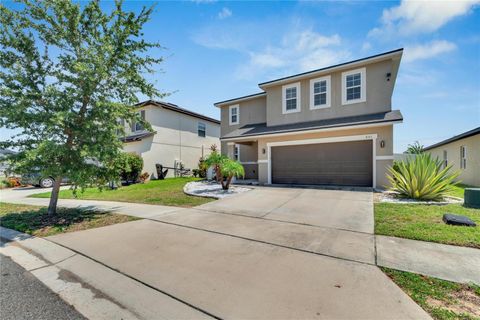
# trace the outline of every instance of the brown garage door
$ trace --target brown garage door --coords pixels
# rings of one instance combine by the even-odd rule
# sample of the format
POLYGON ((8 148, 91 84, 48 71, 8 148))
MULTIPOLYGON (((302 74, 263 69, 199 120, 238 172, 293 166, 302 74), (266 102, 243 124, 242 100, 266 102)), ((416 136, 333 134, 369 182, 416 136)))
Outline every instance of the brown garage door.
POLYGON ((352 186, 361 186, 372 187, 372 140, 364 141, 341 142, 329 143, 272 147, 271 152, 272 178, 272 183, 281 184, 306 184, 329 185, 352 186))

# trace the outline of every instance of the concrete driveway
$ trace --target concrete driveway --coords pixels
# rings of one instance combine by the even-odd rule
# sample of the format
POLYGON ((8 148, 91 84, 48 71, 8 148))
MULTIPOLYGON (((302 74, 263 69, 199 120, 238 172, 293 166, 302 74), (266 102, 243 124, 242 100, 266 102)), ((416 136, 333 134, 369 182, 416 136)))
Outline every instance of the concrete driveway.
POLYGON ((143 220, 50 237, 48 239, 79 252, 177 299, 211 316, 228 319, 328 319, 364 318, 419 319, 430 317, 392 282, 374 264, 374 254, 372 193, 358 192, 278 188, 257 188, 244 194, 189 209, 170 210, 143 220))
POLYGON ((235 214, 280 221, 346 230, 373 234, 374 229, 373 210, 373 196, 371 192, 360 192, 335 190, 285 188, 258 188, 252 191, 218 201, 213 202, 197 207, 198 209, 218 212, 235 214))

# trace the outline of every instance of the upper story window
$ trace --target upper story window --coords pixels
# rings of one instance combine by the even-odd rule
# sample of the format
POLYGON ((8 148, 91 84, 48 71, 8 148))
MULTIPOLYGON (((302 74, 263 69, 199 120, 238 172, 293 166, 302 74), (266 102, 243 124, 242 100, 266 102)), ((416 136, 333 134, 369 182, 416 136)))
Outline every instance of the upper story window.
POLYGON ((331 77, 329 76, 319 78, 310 80, 310 109, 314 109, 327 108, 331 106, 330 89, 331 77))
POLYGON ((366 68, 362 68, 345 72, 342 73, 342 105, 348 104, 357 103, 366 101, 366 68))
POLYGON ((461 146, 460 149, 460 168, 465 169, 466 169, 467 165, 467 151, 466 146, 461 146))
POLYGON ((284 114, 288 113, 299 112, 300 110, 300 105, 301 101, 300 96, 300 82, 292 84, 282 86, 282 108, 284 114))
MULTIPOLYGON (((131 130, 133 132, 139 131, 143 131, 144 129, 144 128, 143 124, 134 120, 133 119, 131 130)), ((145 110, 142 110, 138 112, 138 113, 143 121, 145 121, 145 110)))
POLYGON ((229 107, 229 123, 230 125, 234 125, 239 124, 239 105, 233 105, 229 107))
POLYGON ((206 137, 206 125, 204 123, 200 123, 199 121, 197 128, 198 136, 201 137, 206 137))

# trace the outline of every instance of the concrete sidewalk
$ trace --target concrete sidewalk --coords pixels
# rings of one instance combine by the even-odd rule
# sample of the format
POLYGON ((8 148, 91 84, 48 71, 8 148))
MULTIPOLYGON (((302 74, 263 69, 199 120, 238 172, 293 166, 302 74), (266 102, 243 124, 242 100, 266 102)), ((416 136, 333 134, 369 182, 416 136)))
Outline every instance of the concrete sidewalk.
MULTIPOLYGON (((68 199, 58 199, 58 207, 74 208, 93 209, 105 211, 111 211, 117 213, 143 218, 149 218, 161 214, 174 211, 182 210, 182 208, 167 206, 113 201, 86 200, 68 199)), ((19 189, 4 190, 0 190, 0 201, 11 203, 44 206, 48 206, 49 202, 49 198, 33 198, 27 197, 33 194, 38 193, 48 192, 48 189, 30 188, 17 188, 19 189)), ((67 189, 70 187, 62 187, 62 189, 67 189)))
MULTIPOLYGON (((123 214, 222 233, 234 236, 334 257, 371 264, 375 264, 375 257, 378 265, 406 271, 418 273, 456 282, 472 282, 480 284, 480 249, 451 246, 419 241, 349 232, 350 231, 333 228, 330 224, 326 227, 304 225, 304 221, 271 221, 271 213, 264 217, 260 216, 253 218, 252 208, 248 209, 252 204, 258 212, 268 211, 273 202, 278 204, 278 199, 287 195, 295 201, 291 194, 298 196, 306 193, 301 190, 294 190, 270 188, 260 188, 243 195, 216 201, 196 208, 201 210, 155 205, 107 201, 59 199, 59 206, 68 207, 76 207, 112 211, 123 214), (241 207, 244 212, 232 212, 238 205, 239 199, 243 203, 241 207), (273 199, 265 199, 273 192, 273 199), (259 198, 263 200, 259 204, 254 201, 259 198), (276 198, 275 191, 279 190, 276 198), (237 206, 231 206, 235 202, 237 206), (374 247, 376 241, 376 253, 374 247)), ((38 205, 48 205, 48 199, 27 198, 31 193, 45 192, 45 189, 32 189, 0 191, 1 201, 15 203, 38 205)), ((366 195, 361 193, 353 195, 359 197, 355 202, 366 202, 366 195)), ((304 205, 299 210, 305 215, 313 209, 304 205)), ((325 196, 343 196, 341 192, 334 193, 326 191, 325 196)), ((337 201, 347 201, 344 197, 337 201)), ((288 205, 292 205, 291 200, 288 205)))
POLYGON ((413 272, 451 281, 465 283, 474 283, 480 286, 480 249, 455 246, 413 240, 383 236, 376 236, 377 261, 377 265, 405 271, 413 272))
POLYGON ((428 315, 417 305, 380 270, 375 266, 291 249, 227 235, 145 219, 106 227, 56 235, 45 238, 80 253, 181 300, 222 319, 350 319, 354 318, 371 319, 429 319, 428 315))

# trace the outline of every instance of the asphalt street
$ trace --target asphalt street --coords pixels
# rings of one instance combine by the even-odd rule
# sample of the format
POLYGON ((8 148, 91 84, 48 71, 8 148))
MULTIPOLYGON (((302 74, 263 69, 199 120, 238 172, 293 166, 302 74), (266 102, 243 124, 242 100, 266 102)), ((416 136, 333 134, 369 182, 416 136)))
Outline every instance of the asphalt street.
POLYGON ((25 320, 32 319, 39 320, 43 319, 47 320, 64 319, 86 319, 74 309, 74 308, 65 302, 30 273, 14 262, 10 258, 0 254, 0 319, 5 320, 15 320, 20 319, 25 320))

